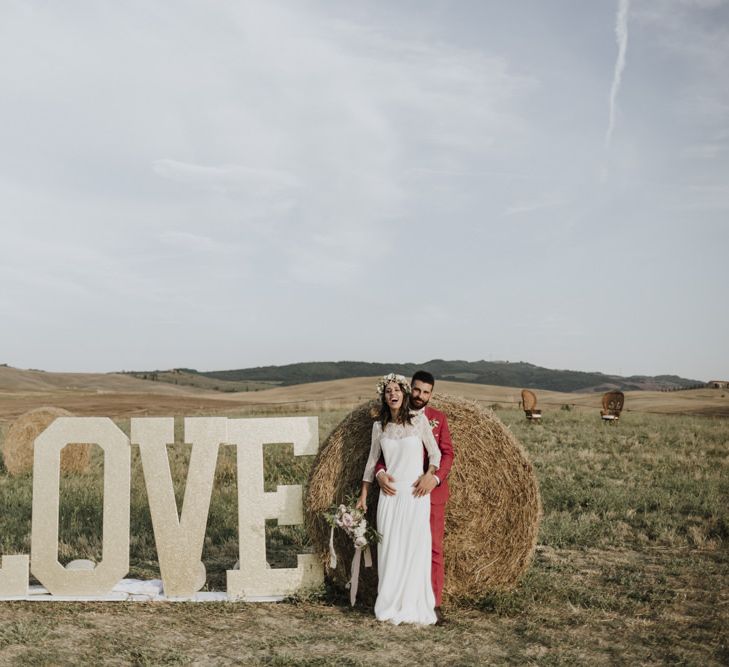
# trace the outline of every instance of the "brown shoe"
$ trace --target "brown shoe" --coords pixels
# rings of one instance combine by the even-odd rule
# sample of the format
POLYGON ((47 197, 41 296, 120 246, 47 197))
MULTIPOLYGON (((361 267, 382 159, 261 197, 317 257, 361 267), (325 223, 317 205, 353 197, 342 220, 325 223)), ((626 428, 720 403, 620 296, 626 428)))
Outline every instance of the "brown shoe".
POLYGON ((435 626, 445 626, 448 622, 444 615, 440 606, 436 606, 434 609, 436 616, 436 621, 435 626))

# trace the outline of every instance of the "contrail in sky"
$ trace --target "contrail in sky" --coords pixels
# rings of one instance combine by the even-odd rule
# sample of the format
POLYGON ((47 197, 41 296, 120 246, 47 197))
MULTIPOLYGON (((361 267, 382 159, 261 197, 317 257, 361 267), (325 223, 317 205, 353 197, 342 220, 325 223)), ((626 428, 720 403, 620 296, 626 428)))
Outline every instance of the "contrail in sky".
POLYGON ((605 146, 609 149, 615 122, 615 118, 616 100, 621 81, 623 71, 625 66, 626 58, 628 35, 628 28, 627 23, 629 7, 629 0, 619 0, 615 29, 618 48, 618 55, 615 67, 613 80, 610 93, 609 112, 609 122, 605 140, 605 146))

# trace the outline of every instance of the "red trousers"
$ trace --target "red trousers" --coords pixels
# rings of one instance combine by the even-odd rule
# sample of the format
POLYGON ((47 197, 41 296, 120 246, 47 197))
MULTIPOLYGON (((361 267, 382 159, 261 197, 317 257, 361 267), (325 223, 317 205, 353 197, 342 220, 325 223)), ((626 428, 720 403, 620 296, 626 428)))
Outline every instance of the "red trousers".
POLYGON ((432 586, 434 593, 436 606, 441 606, 444 583, 444 557, 443 548, 445 516, 445 504, 431 504, 430 523, 432 539, 432 586))

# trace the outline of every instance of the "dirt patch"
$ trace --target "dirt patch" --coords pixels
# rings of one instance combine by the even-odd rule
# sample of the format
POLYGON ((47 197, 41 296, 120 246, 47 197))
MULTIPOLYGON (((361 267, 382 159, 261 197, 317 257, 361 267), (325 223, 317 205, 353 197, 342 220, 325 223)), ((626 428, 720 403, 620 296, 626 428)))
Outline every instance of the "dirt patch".
POLYGON ((421 663, 423 654, 441 664, 475 665, 492 664, 721 664, 726 652, 727 603, 726 572, 729 556, 717 551, 654 549, 561 550, 539 547, 533 570, 522 586, 514 592, 483 600, 480 605, 448 609, 449 624, 441 628, 395 627, 375 621, 370 608, 351 608, 343 601, 321 599, 272 604, 219 603, 41 603, 7 602, 0 605, 0 664, 219 665, 409 665, 421 663))

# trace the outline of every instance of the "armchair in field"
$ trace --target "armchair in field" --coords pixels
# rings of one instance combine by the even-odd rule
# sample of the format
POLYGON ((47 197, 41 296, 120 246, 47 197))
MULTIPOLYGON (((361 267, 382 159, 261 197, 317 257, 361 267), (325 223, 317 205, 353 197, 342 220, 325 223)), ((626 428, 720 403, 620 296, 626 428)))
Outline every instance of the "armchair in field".
POLYGON ((605 393, 602 398, 602 404, 601 417, 604 422, 609 423, 613 423, 618 421, 624 405, 624 394, 620 391, 611 391, 605 393))
POLYGON ((525 389, 521 391, 522 403, 526 418, 531 423, 541 423, 541 415, 542 417, 541 409, 536 409, 537 401, 536 395, 530 390, 525 389))

